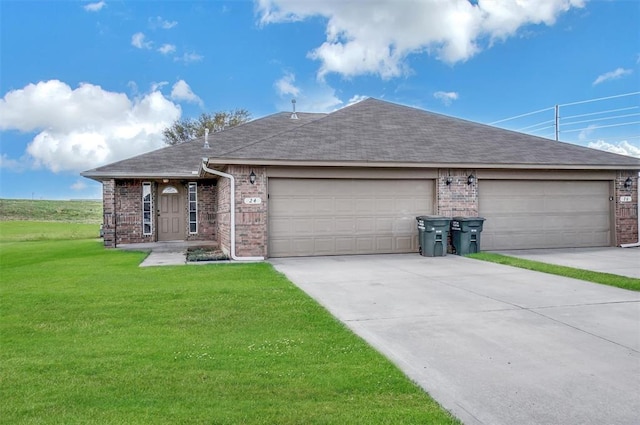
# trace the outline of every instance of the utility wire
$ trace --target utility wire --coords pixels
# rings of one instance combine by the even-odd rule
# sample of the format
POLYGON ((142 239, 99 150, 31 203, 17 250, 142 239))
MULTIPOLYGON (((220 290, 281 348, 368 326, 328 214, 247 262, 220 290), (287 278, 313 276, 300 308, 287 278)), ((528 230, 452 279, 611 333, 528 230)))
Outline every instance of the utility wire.
POLYGON ((567 106, 580 104, 587 103, 604 100, 622 97, 636 95, 640 94, 640 90, 639 92, 633 92, 617 95, 599 98, 591 99, 580 101, 557 105, 562 107, 567 106))
POLYGON ((585 123, 598 121, 607 120, 636 116, 640 115, 640 113, 636 113, 634 114, 629 114, 621 115, 610 117, 604 117, 585 120, 569 122, 562 122, 562 125, 565 126, 582 123, 585 123))
POLYGON ((639 106, 633 106, 631 107, 621 108, 604 111, 589 113, 570 116, 562 117, 564 119, 568 119, 581 117, 588 116, 603 114, 612 112, 616 112, 628 110, 635 109, 639 108, 639 106))
POLYGON ((527 113, 512 117, 496 121, 489 123, 489 125, 493 125, 499 123, 512 120, 514 119, 523 117, 536 114, 542 112, 550 110, 552 110, 556 107, 551 107, 543 109, 540 110, 527 113))
MULTIPOLYGON (((633 92, 617 95, 598 98, 589 99, 581 101, 573 102, 562 104, 556 105, 559 107, 581 104, 599 101, 617 98, 636 95, 640 95, 640 91, 636 92, 633 92)), ((555 106, 550 107, 527 113, 499 120, 489 123, 489 125, 494 125, 503 122, 509 121, 514 119, 528 116, 551 110, 555 109, 555 106)))
POLYGON ((565 130, 560 133, 567 133, 580 131, 588 129, 591 130, 606 128, 616 127, 629 125, 640 124, 640 121, 634 121, 636 122, 631 122, 625 123, 615 124, 600 126, 595 126, 590 128, 586 127, 578 129, 566 130, 565 130))
POLYGON ((522 131, 530 129, 537 126, 547 124, 556 122, 553 120, 549 120, 547 121, 540 122, 536 124, 535 124, 515 130, 516 131, 522 131))

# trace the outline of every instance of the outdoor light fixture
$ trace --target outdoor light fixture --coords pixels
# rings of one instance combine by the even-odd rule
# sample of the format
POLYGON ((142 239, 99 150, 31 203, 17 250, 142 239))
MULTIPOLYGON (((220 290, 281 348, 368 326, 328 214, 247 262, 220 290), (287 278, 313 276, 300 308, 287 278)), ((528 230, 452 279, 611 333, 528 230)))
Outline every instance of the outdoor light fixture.
POLYGON ((631 177, 629 177, 625 180, 624 184, 624 188, 626 189, 630 189, 632 186, 633 181, 632 181, 631 177))
POLYGON ((249 180, 251 184, 255 184, 256 180, 256 175, 253 170, 252 170, 249 176, 249 180))
POLYGON ((451 185, 452 181, 453 180, 449 177, 447 177, 446 182, 445 182, 447 186, 451 185))
POLYGON ((475 178, 472 174, 468 176, 467 181, 468 185, 471 185, 475 182, 475 178))

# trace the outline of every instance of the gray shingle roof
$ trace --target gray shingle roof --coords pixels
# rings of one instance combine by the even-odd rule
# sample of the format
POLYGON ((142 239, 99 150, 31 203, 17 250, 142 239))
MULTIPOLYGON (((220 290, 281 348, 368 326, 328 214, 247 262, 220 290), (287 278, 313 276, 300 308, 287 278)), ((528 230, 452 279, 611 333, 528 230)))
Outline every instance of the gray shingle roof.
POLYGON ((467 165, 471 167, 495 166, 518 167, 640 169, 640 159, 629 157, 519 133, 370 98, 329 114, 312 114, 298 113, 299 120, 290 120, 290 113, 278 113, 209 136, 211 149, 204 149, 202 139, 166 148, 84 172, 85 176, 95 178, 155 173, 144 177, 188 176, 198 169, 202 157, 209 157, 213 162, 256 163, 340 163, 345 165, 369 163, 388 166, 415 165, 467 165))

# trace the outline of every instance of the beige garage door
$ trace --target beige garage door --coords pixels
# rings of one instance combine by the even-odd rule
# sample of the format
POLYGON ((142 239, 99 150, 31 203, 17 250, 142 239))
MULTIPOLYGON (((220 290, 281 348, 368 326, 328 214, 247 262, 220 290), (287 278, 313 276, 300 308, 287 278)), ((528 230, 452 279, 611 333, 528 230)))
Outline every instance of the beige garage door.
POLYGON ((482 234, 481 246, 483 250, 542 248, 588 247, 608 246, 610 242, 610 216, 609 183, 605 181, 532 181, 480 180, 479 185, 480 215, 487 219, 482 234))
POLYGON ((270 178, 269 183, 269 257, 386 253, 418 252, 416 216, 433 213, 434 180, 352 180, 330 179, 296 179, 270 178))

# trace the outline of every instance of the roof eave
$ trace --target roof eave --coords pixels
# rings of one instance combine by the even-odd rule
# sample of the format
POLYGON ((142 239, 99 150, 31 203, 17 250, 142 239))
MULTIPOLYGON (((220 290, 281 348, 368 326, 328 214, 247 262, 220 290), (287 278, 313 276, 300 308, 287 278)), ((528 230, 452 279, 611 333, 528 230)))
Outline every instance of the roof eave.
POLYGON ((454 163, 400 162, 362 161, 326 161, 304 160, 281 160, 209 158, 208 164, 221 166, 226 165, 284 166, 346 167, 385 168, 454 168, 477 169, 536 169, 543 170, 547 169, 560 170, 625 170, 640 171, 640 163, 636 165, 626 164, 556 164, 552 163, 546 164, 512 163, 513 164, 490 163, 454 163))
POLYGON ((164 173, 160 172, 148 173, 114 172, 110 172, 88 171, 80 173, 81 176, 92 179, 97 181, 101 181, 109 179, 161 179, 165 178, 172 179, 198 178, 200 175, 200 170, 194 170, 190 173, 182 173, 170 172, 164 173))

